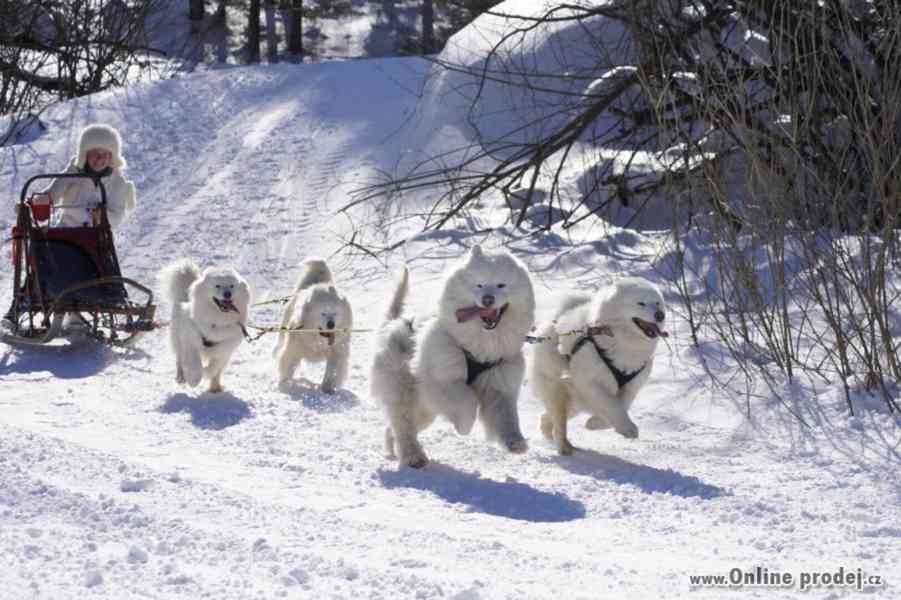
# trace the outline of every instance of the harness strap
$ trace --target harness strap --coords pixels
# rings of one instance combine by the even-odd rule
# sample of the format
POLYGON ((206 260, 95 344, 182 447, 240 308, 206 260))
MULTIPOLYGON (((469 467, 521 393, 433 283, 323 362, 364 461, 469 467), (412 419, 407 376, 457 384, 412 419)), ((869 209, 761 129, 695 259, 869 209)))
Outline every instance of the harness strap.
POLYGON ((570 354, 564 356, 568 364, 578 350, 587 343, 591 343, 594 347, 598 355, 610 370, 614 377, 617 383, 620 389, 634 379, 638 374, 642 372, 646 365, 643 365, 635 371, 629 372, 625 372, 618 368, 614 364, 603 348, 599 346, 595 339, 588 334, 579 338, 574 344, 570 354))
POLYGON ((503 358, 497 360, 492 362, 478 362, 473 355, 464 349, 463 352, 466 359, 467 371, 467 385, 472 385, 479 376, 484 372, 497 366, 503 362, 503 358))

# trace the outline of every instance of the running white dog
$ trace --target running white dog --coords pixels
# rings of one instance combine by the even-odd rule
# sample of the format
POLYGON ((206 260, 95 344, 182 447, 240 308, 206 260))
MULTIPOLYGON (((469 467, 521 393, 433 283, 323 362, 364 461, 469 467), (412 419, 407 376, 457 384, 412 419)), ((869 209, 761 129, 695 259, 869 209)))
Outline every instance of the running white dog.
POLYGON ((182 260, 166 267, 161 271, 159 277, 166 296, 172 304, 172 317, 170 329, 170 342, 176 357, 176 382, 196 387, 204 376, 208 379, 210 392, 222 392, 221 377, 233 353, 244 339, 251 293, 248 283, 233 269, 209 267, 201 272, 198 266, 190 260, 182 260))
POLYGON ((546 438, 555 442, 560 455, 572 454, 574 448, 567 438, 567 420, 582 412, 592 415, 585 424, 588 429, 602 429, 612 427, 626 438, 638 438, 638 428, 628 415, 628 411, 638 393, 649 377, 653 364, 653 355, 660 337, 667 337, 668 333, 659 327, 666 317, 666 306, 660 290, 653 284, 640 278, 623 278, 609 288, 600 291, 594 298, 587 294, 574 294, 565 297, 557 309, 554 322, 540 331, 541 337, 551 337, 537 346, 533 355, 532 378, 535 391, 544 403, 547 412, 541 416, 541 431, 546 438), (584 335, 557 336, 563 332, 584 330, 593 329, 584 335))
POLYGON ((292 298, 285 308, 281 327, 295 329, 319 329, 316 333, 303 332, 293 333, 281 332, 273 355, 277 359, 280 385, 285 385, 290 381, 302 361, 315 362, 327 361, 321 389, 324 393, 332 394, 343 385, 347 377, 350 352, 350 330, 353 326, 352 308, 347 298, 339 293, 334 284, 332 275, 326 263, 319 258, 309 258, 303 262, 303 271, 292 298))
POLYGON ((384 407, 389 422, 385 433, 386 453, 403 464, 418 468, 424 466, 428 459, 417 438, 418 432, 428 427, 439 414, 450 420, 460 434, 468 434, 479 416, 489 438, 515 453, 526 452, 528 445, 520 430, 517 402, 525 368, 522 349, 525 338, 533 324, 535 305, 533 287, 527 270, 509 253, 487 255, 476 245, 466 259, 449 273, 441 293, 438 316, 424 324, 414 341, 414 321, 400 318, 409 287, 406 270, 395 292, 383 325, 378 334, 371 378, 371 391, 384 407))

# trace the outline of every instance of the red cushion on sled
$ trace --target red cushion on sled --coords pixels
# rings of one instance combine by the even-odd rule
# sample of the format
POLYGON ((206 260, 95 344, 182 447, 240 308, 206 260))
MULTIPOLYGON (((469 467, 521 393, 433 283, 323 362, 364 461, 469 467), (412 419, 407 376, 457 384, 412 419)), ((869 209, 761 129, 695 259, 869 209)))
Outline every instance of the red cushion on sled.
POLYGON ((33 193, 28 201, 34 220, 38 223, 50 220, 52 208, 52 198, 48 193, 33 193))

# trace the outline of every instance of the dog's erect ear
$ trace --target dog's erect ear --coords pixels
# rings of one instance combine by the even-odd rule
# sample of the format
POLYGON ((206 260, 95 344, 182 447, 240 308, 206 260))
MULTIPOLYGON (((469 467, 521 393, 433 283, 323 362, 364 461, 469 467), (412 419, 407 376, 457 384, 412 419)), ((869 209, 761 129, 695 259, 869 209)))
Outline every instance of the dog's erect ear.
POLYGON ((470 261, 481 259, 483 256, 483 252, 480 245, 476 244, 471 248, 469 258, 470 261))
POLYGON ((242 291, 246 296, 248 304, 252 301, 253 293, 249 283, 242 278, 240 281, 240 287, 242 291))
POLYGON ((345 326, 350 329, 354 328, 353 327, 353 314, 351 305, 349 301, 346 297, 342 296, 341 298, 341 302, 344 309, 346 318, 346 322, 345 326))
POLYGON ((193 281, 188 288, 187 292, 189 300, 192 304, 196 301, 199 291, 205 284, 205 271, 201 273, 200 277, 193 281))
POLYGON ((242 320, 246 318, 249 307, 252 297, 252 293, 249 284, 239 275, 236 273, 236 292, 234 300, 242 316, 242 320))

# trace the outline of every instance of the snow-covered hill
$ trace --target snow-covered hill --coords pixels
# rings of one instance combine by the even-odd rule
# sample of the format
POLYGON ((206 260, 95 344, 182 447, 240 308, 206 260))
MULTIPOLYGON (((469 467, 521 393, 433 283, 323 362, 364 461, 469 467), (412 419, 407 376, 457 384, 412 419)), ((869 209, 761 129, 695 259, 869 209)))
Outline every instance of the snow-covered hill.
MULTIPOLYGON (((270 336, 242 346, 224 377, 227 392, 213 395, 177 386, 164 330, 147 335, 132 351, 92 346, 22 350, 0 345, 0 600, 32 598, 422 598, 696 598, 856 597, 857 587, 744 586, 738 591, 691 586, 691 575, 728 575, 732 569, 787 573, 857 571, 886 578, 886 585, 863 585, 872 598, 898 597, 897 563, 901 560, 899 422, 876 404, 848 419, 838 389, 797 389, 794 401, 811 426, 803 427, 777 402, 729 397, 710 387, 679 318, 633 413, 642 435, 636 442, 573 424, 572 441, 583 451, 563 459, 539 435, 540 407, 526 384, 519 409, 531 450, 515 457, 473 435, 461 438, 444 422, 422 436, 434 462, 421 471, 400 468, 382 456, 383 417, 368 396, 369 337, 355 336, 348 388, 330 397, 303 386, 278 391, 270 336)), ((350 292, 359 327, 376 326, 397 269, 405 258, 412 267, 415 307, 431 309, 445 263, 476 241, 508 246, 531 267, 539 293, 540 316, 547 316, 553 294, 569 287, 593 288, 624 272, 660 280, 651 266, 664 238, 609 228, 603 238, 574 244, 552 234, 540 239, 450 231, 419 237, 390 257, 389 265, 340 249, 352 226, 333 212, 347 201, 353 179, 393 166, 425 140, 434 150, 460 141, 422 118, 436 108, 416 105, 429 64, 414 58, 215 69, 54 106, 45 116, 50 132, 31 144, 0 149, 1 227, 8 231, 19 188, 28 176, 65 166, 83 123, 106 120, 122 130, 130 173, 139 189, 139 209, 116 237, 124 274, 153 285, 159 268, 178 257, 233 265, 250 280, 260 301, 288 293, 304 256, 329 256, 340 284, 350 292)), ((0 253, 0 302, 5 307, 11 293, 9 247, 0 253)), ((253 312, 254 324, 276 324, 278 309, 264 305, 253 312)))

